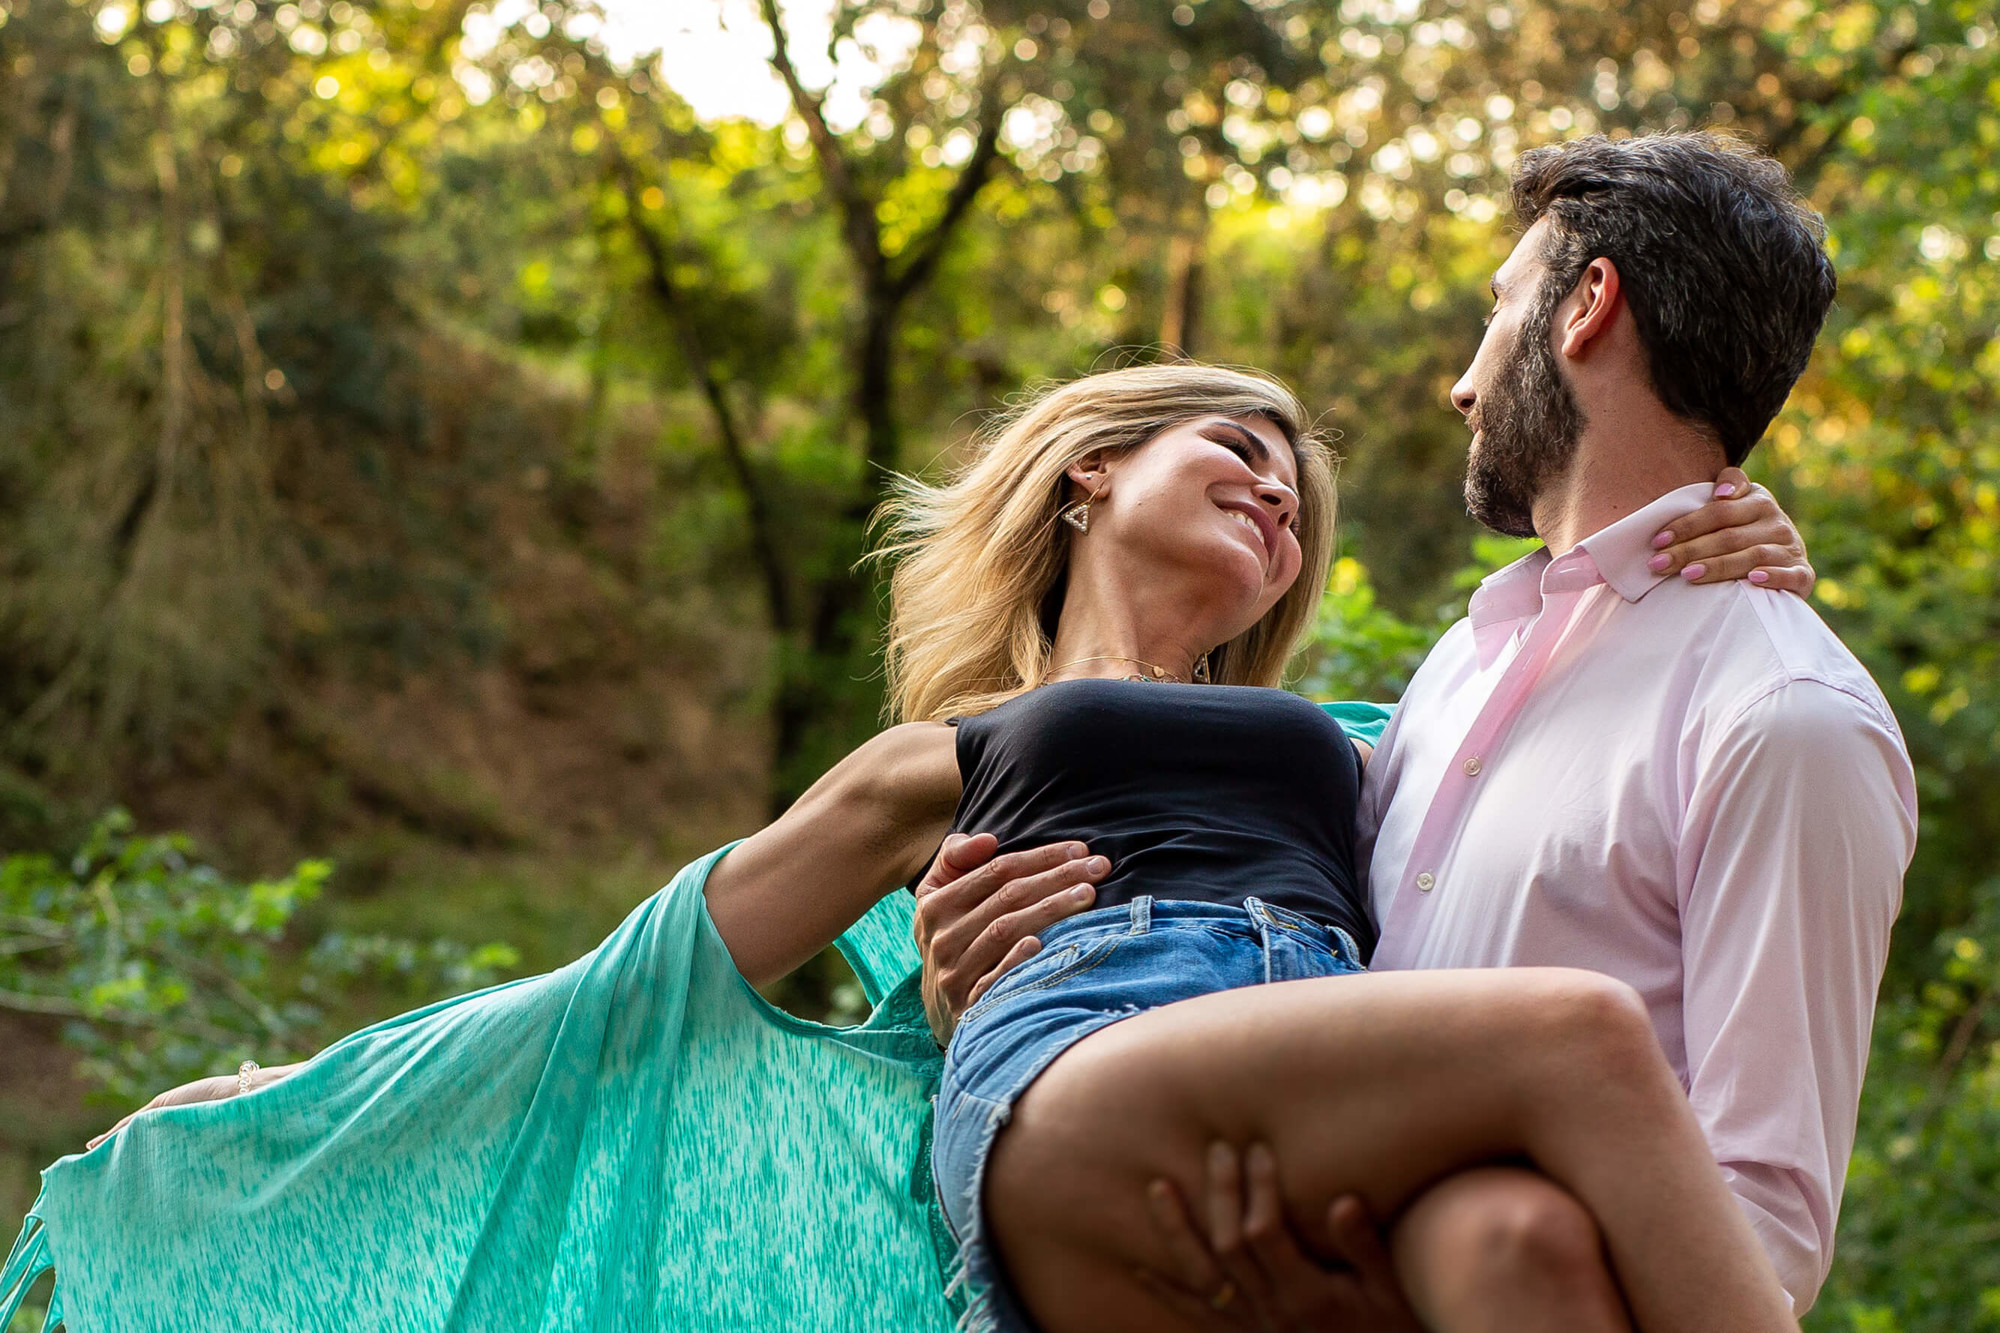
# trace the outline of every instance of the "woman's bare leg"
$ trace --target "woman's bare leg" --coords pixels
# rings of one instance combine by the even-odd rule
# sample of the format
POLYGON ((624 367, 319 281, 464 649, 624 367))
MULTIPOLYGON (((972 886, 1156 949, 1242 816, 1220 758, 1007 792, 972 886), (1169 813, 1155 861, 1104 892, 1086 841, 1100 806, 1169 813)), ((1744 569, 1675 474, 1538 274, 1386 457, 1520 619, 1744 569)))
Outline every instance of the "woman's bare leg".
POLYGON ((1393 1226, 1391 1246, 1398 1278, 1413 1310, 1432 1333, 1631 1333, 1632 1325, 1608 1263, 1601 1233, 1588 1211, 1571 1195, 1537 1172, 1511 1167, 1489 1167, 1453 1174, 1418 1196, 1393 1226))
POLYGON ((1133 1274, 1139 1268, 1168 1271, 1145 1210, 1147 1183, 1166 1176, 1190 1197, 1200 1188, 1202 1155, 1211 1140, 1267 1143, 1276 1151, 1292 1225, 1317 1242, 1332 1198, 1358 1191, 1378 1216, 1394 1216, 1428 1185, 1457 1170, 1523 1155, 1587 1206, 1600 1225, 1618 1282, 1645 1333, 1759 1333, 1796 1327, 1773 1270, 1724 1185, 1636 995, 1599 974, 1559 968, 1361 975, 1242 988, 1158 1008, 1096 1033, 1061 1055, 1019 1100, 992 1153, 984 1201, 990 1236, 1017 1292, 1047 1333, 1174 1327, 1133 1274))

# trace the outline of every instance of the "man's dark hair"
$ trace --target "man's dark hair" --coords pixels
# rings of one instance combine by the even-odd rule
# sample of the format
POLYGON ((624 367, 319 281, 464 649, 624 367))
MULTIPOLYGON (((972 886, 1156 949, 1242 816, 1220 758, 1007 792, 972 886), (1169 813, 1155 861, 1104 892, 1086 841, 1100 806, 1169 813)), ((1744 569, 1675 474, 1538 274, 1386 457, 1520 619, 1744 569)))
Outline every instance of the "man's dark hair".
POLYGON ((1523 154, 1512 182, 1513 209, 1523 229, 1548 216, 1552 224, 1543 252, 1550 285, 1567 294, 1595 257, 1614 263, 1648 358, 1654 390, 1671 412, 1713 429, 1730 463, 1737 464, 1750 452, 1802 373, 1834 296, 1836 278, 1825 248, 1826 224, 1796 193, 1780 163, 1733 139, 1707 132, 1655 133, 1616 141, 1597 135, 1523 154))

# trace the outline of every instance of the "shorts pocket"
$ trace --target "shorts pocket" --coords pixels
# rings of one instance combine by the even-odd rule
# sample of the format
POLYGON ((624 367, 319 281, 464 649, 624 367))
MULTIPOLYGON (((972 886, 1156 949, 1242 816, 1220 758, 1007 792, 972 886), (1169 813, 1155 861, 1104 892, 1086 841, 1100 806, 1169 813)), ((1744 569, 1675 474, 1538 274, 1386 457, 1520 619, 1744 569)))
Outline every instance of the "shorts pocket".
POLYGON ((1084 970, 1098 965, 1125 940, 1132 937, 1128 931, 1116 931, 1063 944, 1054 950, 1039 954, 1007 972, 959 1017, 961 1026, 1007 998, 1046 989, 1084 970))

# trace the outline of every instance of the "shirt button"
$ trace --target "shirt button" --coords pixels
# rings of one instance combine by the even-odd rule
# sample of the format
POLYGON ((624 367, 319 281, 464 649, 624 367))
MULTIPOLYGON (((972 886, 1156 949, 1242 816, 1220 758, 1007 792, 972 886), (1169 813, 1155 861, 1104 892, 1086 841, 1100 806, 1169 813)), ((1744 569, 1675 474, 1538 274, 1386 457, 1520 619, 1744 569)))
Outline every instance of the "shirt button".
POLYGON ((1481 772, 1482 766, 1481 761, 1476 755, 1465 760, 1462 771, 1468 776, 1476 776, 1481 772))
POLYGON ((1430 872, 1422 872, 1416 878, 1415 882, 1418 889, 1423 892, 1429 892, 1434 886, 1436 877, 1430 872))

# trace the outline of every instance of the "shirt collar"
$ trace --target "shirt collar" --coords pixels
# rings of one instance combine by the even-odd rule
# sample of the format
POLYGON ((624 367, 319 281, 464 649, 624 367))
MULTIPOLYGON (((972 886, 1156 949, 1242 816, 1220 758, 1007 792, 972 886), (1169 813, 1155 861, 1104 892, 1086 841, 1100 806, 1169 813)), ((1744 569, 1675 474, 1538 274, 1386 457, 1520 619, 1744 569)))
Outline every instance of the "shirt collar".
POLYGON ((1577 548, 1587 554, 1602 578, 1629 603, 1636 603, 1668 576, 1652 571, 1647 563, 1657 552, 1651 541, 1668 524, 1702 507, 1712 497, 1713 483, 1703 482, 1678 488, 1665 494, 1643 508, 1585 538, 1577 548))
POLYGON ((1589 536, 1561 557, 1552 557, 1546 548, 1538 549, 1485 578, 1471 598, 1468 615, 1481 665, 1491 665, 1519 622, 1540 612, 1546 594, 1579 590, 1603 582, 1628 602, 1637 602, 1667 577, 1647 567, 1655 553, 1651 539, 1671 522, 1701 507, 1712 495, 1712 483, 1696 483, 1664 494, 1643 508, 1589 536))

